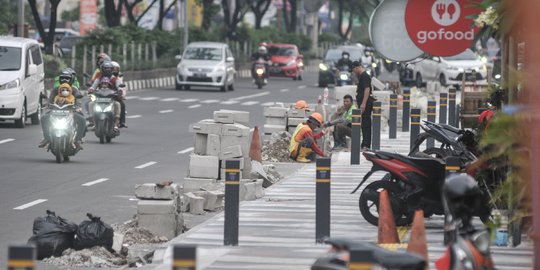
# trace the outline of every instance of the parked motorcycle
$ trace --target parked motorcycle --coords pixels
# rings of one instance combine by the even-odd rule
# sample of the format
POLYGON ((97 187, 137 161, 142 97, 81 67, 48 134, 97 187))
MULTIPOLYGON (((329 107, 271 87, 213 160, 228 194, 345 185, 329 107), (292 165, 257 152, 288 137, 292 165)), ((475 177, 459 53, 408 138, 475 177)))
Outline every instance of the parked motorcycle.
POLYGON ((51 108, 50 119, 51 124, 49 128, 49 135, 50 141, 48 149, 56 158, 56 163, 61 163, 64 161, 69 161, 69 157, 74 155, 80 150, 74 146, 75 138, 77 134, 76 124, 73 115, 74 104, 68 104, 61 106, 53 103, 49 107, 51 108))
POLYGON ((263 86, 267 84, 267 72, 265 62, 263 59, 258 59, 254 64, 254 76, 255 84, 257 85, 258 89, 262 89, 263 86))
MULTIPOLYGON (((386 189, 389 193, 389 198, 397 225, 402 226, 409 225, 412 221, 414 210, 419 208, 423 210, 426 217, 433 215, 443 215, 444 211, 441 198, 441 188, 445 178, 446 170, 446 165, 442 160, 434 158, 424 158, 404 156, 400 154, 381 151, 365 151, 363 154, 367 160, 373 163, 371 170, 367 173, 359 184, 351 193, 355 193, 369 178, 374 172, 381 171, 387 172, 390 174, 381 180, 375 181, 367 185, 362 192, 359 199, 359 206, 361 214, 370 224, 377 226, 378 222, 378 215, 379 193, 381 189, 386 189)), ((485 222, 489 220, 491 209, 489 202, 489 195, 485 194, 483 198, 485 203, 477 208, 475 213, 485 222)))
POLYGON ((352 85, 353 83, 352 79, 352 75, 349 69, 349 67, 348 65, 339 66, 336 72, 336 84, 337 86, 352 85))
POLYGON ((115 118, 114 111, 115 101, 118 97, 118 91, 112 89, 104 88, 100 88, 102 89, 97 89, 94 93, 95 98, 94 102, 93 115, 95 126, 95 134, 99 139, 101 144, 106 143, 104 142, 110 143, 112 139, 120 135, 119 131, 114 129, 114 124, 115 118))

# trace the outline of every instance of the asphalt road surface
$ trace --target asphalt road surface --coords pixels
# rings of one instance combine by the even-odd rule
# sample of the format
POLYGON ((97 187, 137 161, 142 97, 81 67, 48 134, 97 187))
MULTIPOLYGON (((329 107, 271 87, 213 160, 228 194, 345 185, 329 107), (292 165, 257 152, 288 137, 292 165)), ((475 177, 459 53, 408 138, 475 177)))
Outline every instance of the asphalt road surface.
POLYGON ((127 129, 121 129, 121 135, 113 140, 111 144, 99 144, 99 140, 91 131, 87 135, 82 150, 67 163, 57 164, 53 155, 37 147, 42 137, 40 126, 27 125, 25 129, 19 129, 7 122, 0 122, 0 265, 5 265, 8 245, 25 243, 32 234, 32 224, 35 217, 44 216, 47 209, 54 211, 59 215, 77 223, 86 219, 87 212, 101 217, 108 224, 122 222, 131 219, 136 212, 136 200, 133 194, 135 184, 171 180, 180 183, 187 174, 190 153, 194 144, 193 134, 188 132, 189 124, 213 117, 213 111, 223 109, 250 111, 250 126, 264 126, 263 106, 268 106, 276 102, 292 103, 299 99, 304 99, 313 105, 324 90, 317 87, 317 73, 304 73, 304 80, 296 81, 286 78, 271 78, 268 85, 259 91, 249 79, 236 79, 235 91, 221 92, 217 89, 193 88, 189 90, 178 91, 172 88, 142 90, 128 93, 127 106, 127 129))

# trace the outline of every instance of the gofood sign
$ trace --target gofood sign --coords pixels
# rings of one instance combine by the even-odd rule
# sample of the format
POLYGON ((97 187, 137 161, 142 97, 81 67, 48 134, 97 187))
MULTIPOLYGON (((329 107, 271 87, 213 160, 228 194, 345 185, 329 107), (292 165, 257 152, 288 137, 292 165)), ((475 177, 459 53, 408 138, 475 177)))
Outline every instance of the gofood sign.
POLYGON ((479 0, 409 0, 406 7, 405 14, 405 18, 406 28, 409 36, 416 46, 423 51, 431 55, 438 56, 452 56, 458 54, 471 47, 478 29, 469 17, 472 15, 480 13, 480 10, 471 6, 474 2, 479 2, 479 0))

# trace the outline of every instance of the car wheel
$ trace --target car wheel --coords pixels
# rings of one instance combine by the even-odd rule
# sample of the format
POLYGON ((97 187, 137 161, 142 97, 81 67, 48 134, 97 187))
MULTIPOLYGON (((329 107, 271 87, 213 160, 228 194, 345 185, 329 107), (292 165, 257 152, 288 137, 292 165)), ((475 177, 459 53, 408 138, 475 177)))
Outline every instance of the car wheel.
POLYGON ((36 112, 35 113, 31 115, 31 121, 32 125, 39 125, 40 123, 42 108, 41 102, 38 102, 38 107, 36 112))
POLYGON ((299 75, 298 78, 298 80, 302 80, 303 79, 302 75, 299 75))
POLYGON ((420 73, 417 73, 416 78, 416 87, 421 88, 423 84, 422 77, 420 73))
POLYGON ((229 85, 228 86, 228 90, 230 91, 234 91, 234 82, 233 82, 229 85))
POLYGON ((440 81, 441 86, 446 86, 446 79, 444 74, 441 74, 439 78, 439 83, 440 81))
POLYGON ((328 85, 328 84, 323 82, 319 82, 318 85, 320 87, 327 87, 328 85))
POLYGON ((18 128, 23 128, 25 127, 26 119, 26 103, 24 103, 21 109, 22 110, 21 115, 21 117, 19 119, 15 120, 15 126, 18 128))
POLYGON ((190 90, 190 85, 184 85, 183 88, 185 90, 190 90))
POLYGON ((176 88, 175 86, 176 90, 182 90, 183 88, 183 86, 179 84, 176 84, 176 88))

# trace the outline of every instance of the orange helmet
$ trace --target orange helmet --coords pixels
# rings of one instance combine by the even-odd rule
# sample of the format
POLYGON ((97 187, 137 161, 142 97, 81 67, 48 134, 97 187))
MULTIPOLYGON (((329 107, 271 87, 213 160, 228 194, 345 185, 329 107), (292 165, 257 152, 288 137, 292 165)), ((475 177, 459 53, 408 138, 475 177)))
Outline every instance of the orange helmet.
POLYGON ((295 104, 295 109, 309 109, 309 108, 305 100, 298 100, 295 104))
POLYGON ((315 112, 310 115, 309 119, 311 119, 315 120, 316 124, 319 126, 321 126, 323 123, 323 118, 321 114, 317 112, 315 112))

